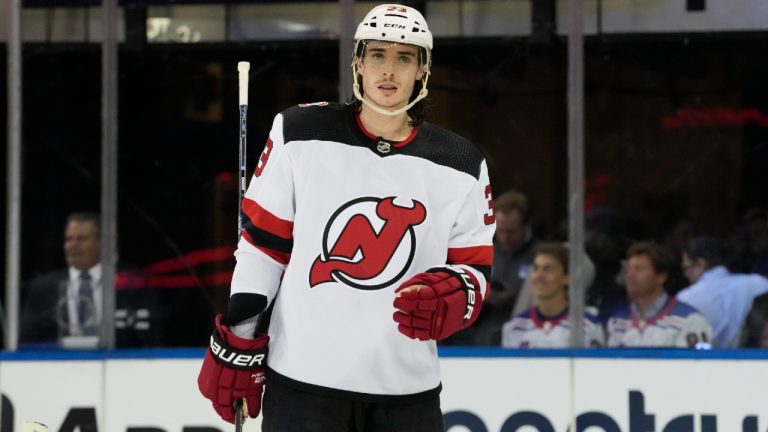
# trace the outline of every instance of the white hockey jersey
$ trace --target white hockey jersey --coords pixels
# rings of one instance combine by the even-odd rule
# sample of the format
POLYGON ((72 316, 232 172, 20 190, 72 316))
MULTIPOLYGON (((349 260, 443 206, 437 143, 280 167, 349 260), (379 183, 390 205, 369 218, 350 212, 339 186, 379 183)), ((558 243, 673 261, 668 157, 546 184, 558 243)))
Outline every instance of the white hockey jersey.
POLYGON ((701 344, 709 344, 712 340, 712 327, 708 320, 698 311, 692 307, 678 300, 674 297, 670 297, 666 304, 658 314, 651 318, 645 320, 641 319, 634 314, 629 306, 620 307, 609 319, 607 323, 608 343, 609 347, 665 347, 694 348, 701 344))
MULTIPOLYGON (((502 330, 502 346, 510 348, 568 348, 570 344, 570 337, 571 323, 568 308, 556 317, 546 319, 540 314, 535 306, 521 313, 503 325, 502 330)), ((585 347, 598 347, 604 345, 604 332, 594 313, 585 312, 584 325, 585 347)))
POLYGON ((486 162, 477 148, 467 139, 425 122, 403 142, 389 142, 369 134, 348 106, 326 102, 295 106, 277 115, 243 202, 245 231, 236 251, 237 262, 230 293, 260 293, 275 301, 269 332, 268 378, 307 390, 366 400, 415 397, 439 393, 440 383, 436 344, 410 339, 399 332, 393 318, 394 290, 412 275, 446 263, 459 265, 476 275, 484 296, 492 259, 492 238, 495 227, 486 162))

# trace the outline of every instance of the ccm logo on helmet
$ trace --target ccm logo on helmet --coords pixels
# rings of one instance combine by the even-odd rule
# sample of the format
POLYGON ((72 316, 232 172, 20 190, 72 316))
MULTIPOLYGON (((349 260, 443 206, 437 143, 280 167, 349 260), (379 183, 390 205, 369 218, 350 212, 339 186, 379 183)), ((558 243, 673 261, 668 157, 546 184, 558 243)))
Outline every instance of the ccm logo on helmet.
POLYGON ((247 354, 242 352, 238 353, 230 349, 224 348, 211 337, 210 346, 211 351, 214 357, 218 360, 234 367, 252 368, 254 366, 261 366, 266 354, 247 354))
POLYGON ((385 23, 382 27, 389 28, 406 29, 406 26, 400 24, 390 23, 385 23))

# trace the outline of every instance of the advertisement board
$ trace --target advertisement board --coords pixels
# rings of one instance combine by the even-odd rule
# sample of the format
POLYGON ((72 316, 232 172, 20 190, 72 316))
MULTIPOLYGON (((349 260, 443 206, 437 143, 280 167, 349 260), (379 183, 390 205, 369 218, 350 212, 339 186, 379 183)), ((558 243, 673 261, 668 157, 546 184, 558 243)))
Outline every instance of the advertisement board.
MULTIPOLYGON (((702 353, 667 350, 628 352, 605 350, 547 351, 467 350, 440 350, 443 381, 442 404, 447 432, 566 432, 575 421, 579 432, 768 432, 768 403, 764 394, 768 388, 768 353, 743 351, 702 353)), ((0 357, 0 392, 2 396, 0 432, 20 431, 23 421, 35 420, 48 425, 52 432, 221 432, 233 430, 233 426, 218 419, 208 402, 198 394, 196 379, 203 353, 202 349, 150 351, 71 353, 3 353, 0 357)), ((260 431, 260 421, 251 419, 245 426, 246 431, 260 431)))

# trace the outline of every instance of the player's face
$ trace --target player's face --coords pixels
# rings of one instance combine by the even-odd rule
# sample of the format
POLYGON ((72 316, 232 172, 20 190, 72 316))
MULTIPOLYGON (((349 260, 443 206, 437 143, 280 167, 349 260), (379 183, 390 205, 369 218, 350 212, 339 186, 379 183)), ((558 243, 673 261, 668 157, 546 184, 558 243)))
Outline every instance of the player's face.
POLYGON ((544 254, 537 254, 534 259, 531 276, 531 281, 534 294, 537 300, 544 300, 560 296, 565 296, 566 288, 568 284, 568 275, 560 261, 556 258, 550 255, 544 254))
POLYGON ((528 227, 523 220, 521 213, 517 210, 505 212, 495 212, 496 224, 495 239, 499 246, 509 252, 514 252, 521 248, 525 242, 528 227))
POLYGON ((363 97, 373 102, 377 105, 389 109, 396 109, 407 105, 417 80, 420 80, 423 74, 423 67, 420 63, 418 48, 412 45, 381 41, 367 41, 362 59, 358 65, 358 71, 363 79, 363 97))
POLYGON ((649 257, 645 255, 636 255, 629 258, 625 264, 624 275, 627 295, 630 301, 634 301, 658 295, 662 292, 664 283, 667 276, 661 273, 657 273, 649 257))
POLYGON ((67 264, 80 270, 86 270, 97 264, 100 260, 100 240, 97 229, 94 223, 90 221, 70 221, 67 225, 65 230, 64 251, 67 264))

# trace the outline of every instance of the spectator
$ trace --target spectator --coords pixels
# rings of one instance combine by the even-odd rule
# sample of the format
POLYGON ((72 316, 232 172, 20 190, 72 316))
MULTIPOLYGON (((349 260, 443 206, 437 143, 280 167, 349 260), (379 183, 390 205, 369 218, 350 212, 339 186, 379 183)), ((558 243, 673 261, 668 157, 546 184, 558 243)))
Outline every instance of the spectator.
POLYGON ((725 248, 718 240, 707 236, 700 236, 691 240, 683 253, 682 264, 686 278, 692 283, 678 294, 678 299, 693 306, 707 317, 713 328, 712 345, 717 348, 735 347, 738 342, 738 335, 755 297, 768 292, 768 280, 760 275, 732 274, 725 266, 727 255, 725 248))
POLYGON ((749 242, 746 224, 740 223, 734 226, 728 238, 727 245, 729 251, 728 268, 731 272, 738 273, 750 273, 752 270, 752 255, 749 242))
POLYGON ((666 249, 653 242, 638 242, 629 247, 624 275, 626 290, 630 304, 617 309, 607 322, 608 345, 612 347, 706 347, 711 339, 711 324, 700 312, 665 292, 665 288, 670 270, 674 265, 674 259, 666 249))
MULTIPOLYGON (((67 219, 63 249, 67 268, 41 275, 25 285, 20 323, 20 343, 61 344, 65 347, 80 341, 81 345, 71 347, 94 347, 98 342, 99 327, 103 313, 101 309, 103 294, 101 283, 102 276, 100 230, 100 220, 98 215, 93 213, 73 213, 67 219)), ((142 288, 144 278, 137 272, 124 272, 117 278, 123 285, 118 284, 115 315, 116 341, 117 346, 140 346, 157 344, 162 336, 158 308, 153 291, 142 288)))
POLYGON ((746 227, 748 242, 751 254, 751 272, 768 276, 768 210, 761 207, 756 207, 749 210, 744 216, 744 220, 746 227))
MULTIPOLYGON (((502 334, 502 346, 514 348, 564 348, 570 345, 570 333, 571 325, 569 313, 568 284, 568 250, 562 243, 540 243, 536 249, 531 273, 529 278, 536 304, 503 325, 502 334)), ((595 314, 586 311, 584 319, 585 342, 587 346, 600 346, 604 344, 604 337, 602 328, 598 322, 595 314)))
MULTIPOLYGON (((663 247, 664 247, 672 253, 677 263, 681 262, 683 251, 695 234, 695 227, 690 217, 684 213, 671 212, 664 215, 661 219, 659 228, 658 239, 663 247)), ((689 284, 683 274, 682 269, 679 265, 675 265, 671 270, 669 282, 667 284, 667 292, 670 294, 676 294, 689 284)))
POLYGON ((621 282, 622 256, 629 244, 626 234, 627 224, 624 216, 610 207, 596 207, 587 215, 585 223, 585 246, 587 253, 595 266, 595 274, 594 281, 587 291, 586 303, 598 307, 600 321, 604 323, 614 310, 626 302, 626 294, 621 282))
MULTIPOLYGON (((514 305, 512 316, 516 316, 530 309, 535 303, 535 297, 533 291, 531 276, 532 272, 529 275, 521 288, 514 305)), ((582 265, 583 283, 585 287, 589 287, 594 282, 595 276, 595 265, 585 252, 582 256, 582 265)))
POLYGON ((524 194, 514 190, 509 190, 494 198, 494 214, 496 218, 496 230, 494 236, 494 259, 490 279, 490 288, 480 316, 474 326, 455 335, 442 344, 463 345, 498 346, 501 338, 501 325, 511 317, 514 303, 530 271, 533 258, 533 254, 537 241, 532 231, 528 199, 524 194))
POLYGON ((491 275, 492 288, 486 300, 485 306, 494 305, 508 317, 512 306, 521 288, 531 269, 534 251, 537 241, 532 231, 528 199, 524 194, 514 190, 510 190, 494 198, 494 214, 496 218, 497 227, 494 237, 494 260, 491 275))
POLYGON ((740 346, 747 348, 768 348, 768 294, 764 294, 755 298, 741 333, 741 341, 740 346))

